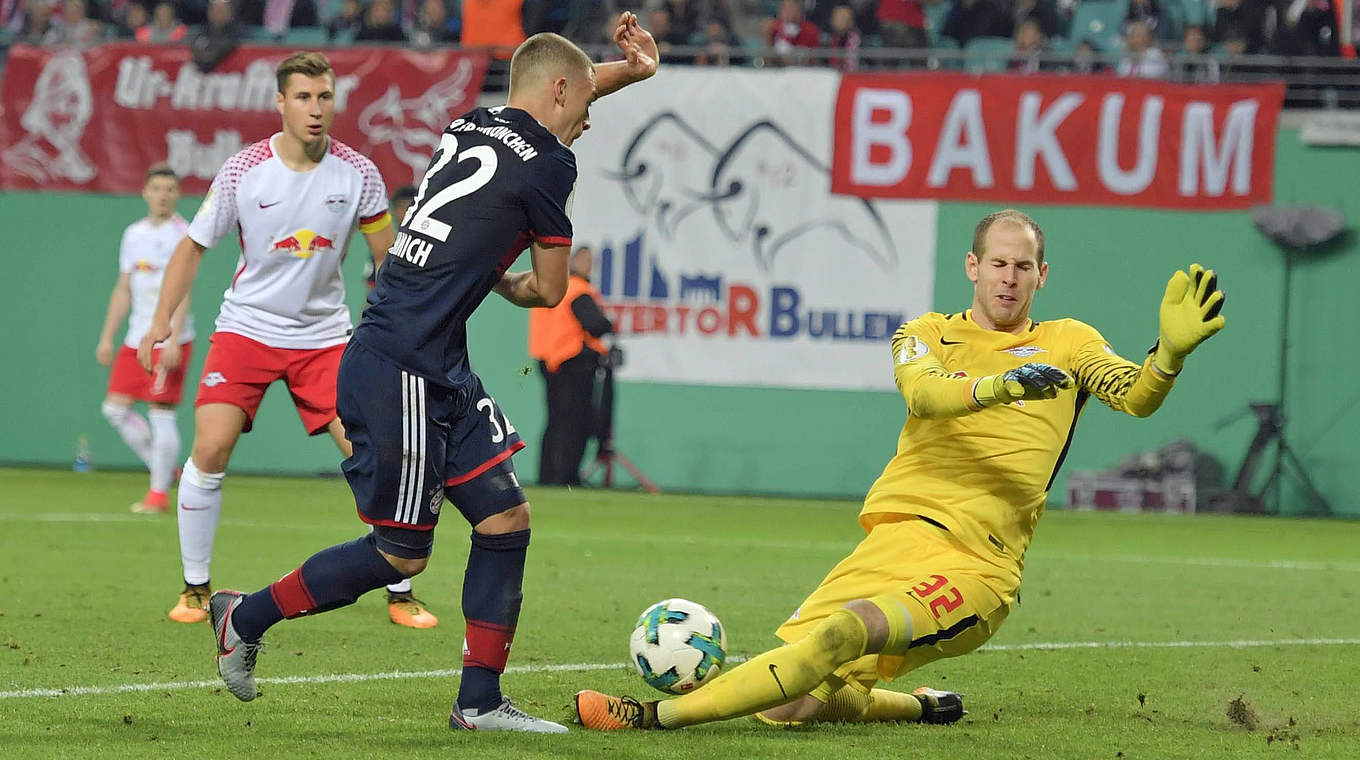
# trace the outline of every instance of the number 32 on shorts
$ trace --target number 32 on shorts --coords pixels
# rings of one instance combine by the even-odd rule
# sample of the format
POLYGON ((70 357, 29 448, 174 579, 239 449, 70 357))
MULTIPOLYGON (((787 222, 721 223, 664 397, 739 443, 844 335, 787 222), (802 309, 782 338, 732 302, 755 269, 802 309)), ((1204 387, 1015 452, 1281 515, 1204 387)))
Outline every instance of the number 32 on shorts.
POLYGON ((963 604, 961 593, 949 581, 945 576, 934 574, 924 581, 910 588, 910 592, 927 605, 934 617, 938 620, 944 615, 955 610, 963 604))
POLYGON ((504 441, 508 435, 513 434, 517 432, 506 416, 497 407, 493 399, 489 397, 484 397, 475 404, 476 409, 485 413, 492 428, 491 439, 492 443, 498 444, 504 441), (499 422, 497 418, 499 413, 499 422))

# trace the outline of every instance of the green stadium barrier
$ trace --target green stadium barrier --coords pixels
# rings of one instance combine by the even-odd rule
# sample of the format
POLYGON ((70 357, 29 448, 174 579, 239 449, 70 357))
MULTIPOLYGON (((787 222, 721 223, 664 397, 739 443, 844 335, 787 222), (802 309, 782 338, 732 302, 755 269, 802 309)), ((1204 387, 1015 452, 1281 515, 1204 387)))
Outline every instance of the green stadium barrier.
MULTIPOLYGON (((1231 477, 1256 427, 1246 418, 1217 431, 1214 424, 1250 402, 1274 399, 1278 366, 1281 253, 1253 228, 1247 212, 1200 213, 1065 207, 1031 207, 1048 235, 1049 284, 1037 297, 1035 316, 1040 319, 1070 316, 1090 322, 1125 356, 1139 358, 1156 337, 1156 308, 1171 270, 1198 261, 1218 268, 1226 292, 1228 328, 1191 357, 1179 386, 1156 416, 1136 421, 1092 403, 1083 417, 1064 470, 1110 467, 1129 451, 1152 449, 1183 435, 1221 459, 1231 477)), ((0 462, 70 467, 79 435, 88 435, 94 468, 128 468, 138 463, 99 414, 107 373, 92 356, 116 269, 117 242, 124 227, 145 212, 139 196, 0 193, 0 210, 12 283, 0 311, 8 328, 0 390, 5 400, 0 462)), ((617 446, 665 489, 860 497, 892 455, 905 410, 897 394, 622 383, 618 392, 617 446)), ((1301 259, 1296 267, 1290 342, 1289 438, 1338 513, 1360 517, 1360 473, 1351 454, 1360 448, 1360 395, 1343 380, 1360 372, 1352 329, 1359 321, 1360 250, 1352 237, 1348 250, 1301 259)), ((491 297, 469 326, 473 366, 529 444, 516 463, 526 482, 534 482, 544 414, 541 379, 525 352, 526 313, 491 297)), ((253 432, 244 437, 233 458, 232 471, 306 474, 338 471, 338 454, 327 436, 306 440, 283 387, 268 393, 253 432)), ((1360 194, 1353 193, 1353 178, 1360 175, 1360 151, 1304 147, 1296 130, 1282 130, 1277 145, 1276 202, 1339 206, 1351 220, 1360 219, 1360 194)), ((962 270, 974 223, 991 205, 953 203, 940 205, 935 307, 948 312, 968 305, 972 294, 962 270)), ((198 378, 216 312, 237 260, 232 239, 206 254, 193 297, 199 333, 189 377, 198 378)), ((365 294, 360 276, 366 250, 356 235, 344 268, 355 314, 365 294)), ((1284 511, 1302 511, 1308 504, 1288 478, 1284 511)), ((188 402, 179 415, 186 453, 193 432, 188 402)), ((1060 477, 1053 490, 1054 503, 1066 501, 1065 480, 1060 477)), ((182 200, 180 213, 191 217, 199 200, 182 200)))

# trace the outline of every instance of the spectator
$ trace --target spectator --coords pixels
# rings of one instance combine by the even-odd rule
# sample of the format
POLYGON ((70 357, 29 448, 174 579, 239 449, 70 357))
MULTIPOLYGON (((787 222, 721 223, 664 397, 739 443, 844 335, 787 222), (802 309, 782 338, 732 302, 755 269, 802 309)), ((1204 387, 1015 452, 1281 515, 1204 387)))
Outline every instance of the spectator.
POLYGON ((1276 32, 1275 48, 1280 54, 1302 56, 1336 56, 1340 54, 1338 34, 1336 27, 1336 17, 1331 0, 1291 0, 1281 13, 1276 32))
POLYGON ((1125 77, 1157 79, 1167 78, 1170 68, 1163 53, 1153 42, 1151 31, 1146 23, 1141 21, 1135 21, 1127 24, 1125 39, 1126 52, 1117 69, 1119 75, 1125 77))
POLYGON ((63 0, 61 22, 56 28, 56 34, 52 42, 56 44, 86 47, 99 42, 103 35, 103 27, 101 23, 90 18, 85 0, 63 0))
POLYGON ((411 43, 419 47, 428 47, 457 44, 459 37, 458 33, 450 27, 445 0, 424 0, 420 9, 419 18, 410 35, 411 43))
POLYGON ((1206 54, 1207 39, 1201 26, 1191 25, 1186 27, 1183 37, 1183 45, 1177 60, 1178 79, 1183 82, 1199 84, 1216 83, 1220 81, 1220 68, 1217 60, 1206 54))
POLYGON ((355 37, 355 41, 370 42, 407 42, 406 33, 396 24, 394 9, 392 0, 371 0, 369 7, 365 13, 363 22, 355 37))
MULTIPOLYGON (((767 22, 765 36, 766 45, 775 51, 777 65, 792 65, 795 61, 794 53, 796 48, 816 48, 822 44, 822 35, 817 26, 806 20, 803 8, 799 0, 782 0, 777 17, 767 22)), ((798 56, 799 63, 807 56, 798 56)))
POLYGON ((343 0, 339 13, 333 17, 327 26, 327 37, 329 41, 338 41, 347 42, 352 40, 362 26, 362 11, 358 0, 343 0))
POLYGON ((975 37, 1003 37, 1008 38, 1012 36, 1012 23, 1010 17, 992 0, 957 0, 947 15, 941 34, 956 40, 960 47, 965 47, 969 41, 975 37))
POLYGON ((593 263, 591 248, 582 246, 572 256, 567 290, 557 307, 531 309, 529 316, 529 355, 539 361, 539 368, 545 379, 547 402, 547 418, 540 455, 539 483, 547 485, 580 485, 579 469, 587 442, 592 432, 592 396, 596 371, 608 350, 600 338, 615 330, 598 305, 599 295, 589 281, 593 263))
MULTIPOLYGON (((669 35, 667 39, 672 45, 687 46, 694 36, 699 32, 702 20, 697 0, 663 0, 659 7, 669 13, 669 35)), ((653 29, 652 31, 654 39, 660 40, 653 29)))
POLYGON ((198 68, 205 73, 211 70, 232 53, 245 37, 245 30, 235 18, 233 6, 231 0, 210 0, 207 9, 207 23, 201 31, 193 37, 190 43, 192 59, 198 68))
POLYGON ((672 47, 676 44, 685 44, 684 42, 676 43, 672 40, 671 13, 663 6, 652 10, 648 17, 648 28, 657 44, 658 51, 664 61, 670 62, 675 60, 671 53, 672 47))
POLYGON ((1030 74, 1039 72, 1042 67, 1042 57, 1046 51, 1046 41, 1039 22, 1030 17, 1019 23, 1013 38, 1013 52, 1008 66, 1009 70, 1018 73, 1030 74))
POLYGON ((462 24, 462 44, 466 47, 493 47, 493 57, 503 61, 508 61, 515 48, 526 39, 523 26, 523 0, 461 0, 462 24))
MULTIPOLYGON (((926 19, 923 8, 923 0, 879 0, 876 15, 880 37, 884 46, 890 48, 915 49, 924 49, 929 47, 926 25, 926 19)), ((930 5, 942 0, 928 0, 930 5)))
POLYGON ((176 16, 175 5, 169 0, 161 0, 154 8, 151 23, 142 26, 136 30, 135 38, 139 42, 145 44, 167 44, 184 42, 188 34, 188 29, 176 16))
POLYGON ((803 4, 807 19, 824 31, 829 31, 831 27, 831 16, 836 8, 845 5, 851 8, 854 18, 854 27, 867 37, 872 34, 878 34, 880 30, 877 17, 881 0, 804 0, 803 4))
POLYGON ((1050 39, 1057 36, 1062 36, 1065 30, 1065 24, 1054 0, 1015 0, 1012 9, 1012 15, 1013 23, 1018 25, 1027 20, 1034 20, 1039 24, 1040 30, 1044 39, 1050 39))
POLYGON ((831 67, 844 71, 855 71, 858 67, 858 60, 861 43, 861 34, 855 26, 855 18, 852 8, 846 4, 835 8, 831 15, 831 32, 826 46, 841 52, 839 55, 832 55, 828 62, 831 67))
MULTIPOLYGON (((1163 14, 1158 0, 1130 0, 1124 26, 1126 35, 1129 24, 1142 21, 1148 28, 1154 39, 1165 39, 1170 32, 1169 25, 1165 23, 1163 14)), ((1175 3, 1180 0, 1171 0, 1175 3)))
POLYGON ((1094 74, 1103 72, 1106 68, 1100 49, 1094 42, 1088 39, 1083 39, 1078 44, 1073 54, 1072 73, 1081 74, 1094 74))
POLYGON ((1263 45, 1265 10, 1264 0, 1218 0, 1213 29, 1213 39, 1222 45, 1227 52, 1234 54, 1255 54, 1262 51, 1263 45))
POLYGON ((239 22, 247 26, 263 27, 275 36, 282 36, 289 28, 297 26, 314 26, 318 23, 315 0, 237 0, 236 15, 239 22))
POLYGON ((28 0, 22 14, 22 23, 20 31, 16 36, 16 41, 36 45, 42 45, 57 42, 61 34, 53 17, 53 8, 50 0, 28 0))
POLYGON ((716 19, 707 21, 701 42, 705 50, 695 60, 696 65, 725 66, 732 65, 737 62, 731 55, 732 49, 740 47, 740 41, 733 36, 723 22, 716 19))
POLYGON ((526 37, 541 32, 551 32, 561 34, 570 22, 571 10, 570 6, 584 2, 598 2, 598 0, 527 0, 523 4, 521 21, 526 37))
POLYGON ((150 15, 146 6, 139 2, 132 2, 127 5, 117 26, 117 36, 121 39, 136 39, 137 31, 150 24, 150 15))

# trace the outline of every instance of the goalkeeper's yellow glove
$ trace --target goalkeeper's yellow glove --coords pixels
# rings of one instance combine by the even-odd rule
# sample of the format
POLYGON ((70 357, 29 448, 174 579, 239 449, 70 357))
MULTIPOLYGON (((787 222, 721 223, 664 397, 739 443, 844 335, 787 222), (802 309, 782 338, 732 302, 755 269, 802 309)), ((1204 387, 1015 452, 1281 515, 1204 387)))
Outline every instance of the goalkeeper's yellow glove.
POLYGON ((973 386, 973 396, 978 405, 984 408, 1020 400, 1035 400, 1056 398, 1059 390, 1073 387, 1074 379, 1061 369, 1044 363, 1029 363, 1003 373, 980 378, 973 386))
POLYGON ((1159 311, 1159 339, 1153 351, 1153 365, 1167 375, 1177 374, 1182 368, 1185 358, 1201 343, 1223 328, 1226 319, 1220 314, 1225 296, 1217 287, 1217 276, 1212 270, 1206 270, 1198 264, 1192 264, 1188 274, 1182 270, 1175 272, 1168 283, 1159 311))

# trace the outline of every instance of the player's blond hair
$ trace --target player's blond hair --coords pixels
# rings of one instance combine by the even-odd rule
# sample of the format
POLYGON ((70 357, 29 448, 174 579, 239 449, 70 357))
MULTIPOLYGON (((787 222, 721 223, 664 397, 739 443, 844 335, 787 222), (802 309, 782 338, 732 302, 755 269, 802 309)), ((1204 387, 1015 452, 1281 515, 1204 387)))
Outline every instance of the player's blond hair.
POLYGON ((325 55, 319 52, 309 51, 300 51, 294 53, 282 61, 276 69, 277 87, 279 93, 284 93, 289 77, 296 73, 311 77, 329 74, 334 81, 334 70, 325 55))
POLYGON ((984 244, 986 232, 996 223, 1007 223, 1017 225, 1032 231, 1036 239, 1037 245, 1037 261, 1043 264, 1045 248, 1045 236, 1037 222, 1025 213, 1016 209, 1005 209, 985 215, 975 227, 972 245, 972 251, 980 262, 984 257, 984 244))
POLYGON ((570 76, 593 67, 593 63, 589 55, 571 41, 555 33, 543 32, 531 36, 516 49, 510 62, 510 91, 512 96, 517 87, 524 86, 533 78, 543 76, 570 76))

